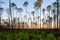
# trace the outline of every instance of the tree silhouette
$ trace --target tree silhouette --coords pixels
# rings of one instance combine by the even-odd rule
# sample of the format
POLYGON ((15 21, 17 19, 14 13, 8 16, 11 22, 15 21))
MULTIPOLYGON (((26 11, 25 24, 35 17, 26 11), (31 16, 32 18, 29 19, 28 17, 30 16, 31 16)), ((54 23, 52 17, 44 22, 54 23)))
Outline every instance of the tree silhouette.
POLYGON ((53 24, 55 28, 55 20, 56 22, 55 18, 56 20, 55 10, 51 10, 53 11, 51 12, 53 15, 53 20, 54 24, 53 24))
MULTIPOLYGON (((47 10, 49 14, 49 16, 51 16, 50 13, 52 7, 53 6, 49 5, 47 6, 47 10)), ((51 27, 50 24, 50 20, 49 23, 49 29, 51 27)), ((48 16, 48 18, 49 18, 49 17, 48 16)))
POLYGON ((1 25, 1 16, 3 12, 3 10, 4 10, 1 6, 0 4, 0 27, 1 25))
POLYGON ((27 19, 27 7, 29 3, 26 1, 25 1, 23 5, 26 9, 26 21, 27 19))
MULTIPOLYGON (((13 15, 13 19, 14 17, 14 9, 16 6, 16 4, 15 3, 11 3, 11 5, 13 13, 12 12, 13 15)), ((13 30, 13 27, 12 28, 13 30)))
MULTIPOLYGON (((21 14, 23 11, 23 9, 21 8, 16 8, 18 13, 21 13, 19 14, 20 16, 18 19, 20 18, 20 25, 22 20, 21 19, 21 14)), ((19 24, 18 27, 19 29, 19 24)))
MULTIPOLYGON (((55 27, 56 27, 58 23, 58 19, 56 11, 57 12, 56 8, 57 10, 57 2, 55 2, 52 4, 53 6, 54 11, 53 9, 54 13, 55 11, 54 16, 54 23, 55 27)), ((57 26, 57 28, 58 28, 58 27, 57 26)))
POLYGON ((17 24, 16 18, 15 16, 12 21, 13 28, 16 28, 16 22, 17 24))
POLYGON ((42 10, 44 18, 42 20, 43 24, 43 28, 44 28, 44 24, 45 16, 45 9, 43 8, 42 10))
POLYGON ((14 18, 14 7, 15 9, 16 5, 15 3, 11 3, 11 7, 13 8, 12 10, 13 12, 13 16, 14 18))
POLYGON ((11 26, 11 21, 10 23, 11 19, 10 21, 11 14, 9 10, 9 8, 7 8, 6 11, 8 15, 9 25, 10 28, 11 26))
POLYGON ((33 22, 34 20, 34 13, 36 12, 32 11, 31 13, 33 17, 33 22))
POLYGON ((57 2, 55 2, 51 5, 53 5, 53 9, 56 10, 57 6, 57 2))
POLYGON ((37 0, 37 2, 35 2, 34 6, 37 7, 38 10, 39 7, 40 11, 40 29, 41 27, 41 4, 44 2, 41 0, 37 0))

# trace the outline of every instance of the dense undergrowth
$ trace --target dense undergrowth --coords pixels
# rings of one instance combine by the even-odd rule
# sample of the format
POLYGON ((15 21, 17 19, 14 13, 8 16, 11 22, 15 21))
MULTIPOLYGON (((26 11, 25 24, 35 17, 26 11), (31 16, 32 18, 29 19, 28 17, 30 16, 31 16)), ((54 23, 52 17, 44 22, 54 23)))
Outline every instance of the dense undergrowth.
POLYGON ((0 40, 60 40, 60 30, 54 31, 50 31, 46 30, 48 31, 44 30, 45 31, 41 30, 15 30, 11 31, 0 31, 0 40))

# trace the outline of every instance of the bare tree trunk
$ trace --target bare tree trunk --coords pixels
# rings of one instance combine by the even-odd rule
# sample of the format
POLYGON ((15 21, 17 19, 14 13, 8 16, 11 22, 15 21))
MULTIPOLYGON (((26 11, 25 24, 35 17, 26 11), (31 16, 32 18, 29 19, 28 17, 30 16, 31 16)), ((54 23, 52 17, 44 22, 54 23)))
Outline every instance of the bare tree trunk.
POLYGON ((44 17, 42 26, 44 29, 44 25, 45 15, 43 11, 43 15, 44 17))
POLYGON ((50 28, 50 11, 49 13, 49 30, 50 28))
MULTIPOLYGON (((28 25, 28 21, 27 10, 27 6, 26 8, 26 22, 28 25)), ((28 26, 27 27, 28 29, 28 26)))
POLYGON ((19 28, 19 17, 18 19, 18 30, 19 28))
POLYGON ((22 26, 21 23, 22 25, 21 18, 21 11, 20 14, 20 27, 22 26))
MULTIPOLYGON (((37 18, 37 9, 35 10, 36 12, 36 16, 37 18)), ((36 23, 38 22, 36 18, 36 23)), ((36 26, 37 28, 37 25, 36 26)))
POLYGON ((41 28, 41 5, 40 7, 40 30, 41 28))
POLYGON ((56 20, 56 15, 54 13, 54 26, 56 30, 56 24, 57 18, 56 20))
POLYGON ((11 0, 9 0, 9 9, 11 16, 10 27, 12 27, 12 18, 11 7, 11 0))
POLYGON ((8 18, 9 22, 8 25, 8 29, 10 26, 10 17, 8 13, 8 18))
MULTIPOLYGON (((14 21, 14 6, 13 9, 13 14, 12 12, 13 15, 13 19, 11 20, 14 21)), ((15 26, 15 23, 13 22, 12 26, 12 30, 15 26)))
POLYGON ((1 12, 0 14, 0 27, 1 25, 1 12))
POLYGON ((59 8, 59 1, 57 0, 57 30, 58 28, 58 20, 59 8))

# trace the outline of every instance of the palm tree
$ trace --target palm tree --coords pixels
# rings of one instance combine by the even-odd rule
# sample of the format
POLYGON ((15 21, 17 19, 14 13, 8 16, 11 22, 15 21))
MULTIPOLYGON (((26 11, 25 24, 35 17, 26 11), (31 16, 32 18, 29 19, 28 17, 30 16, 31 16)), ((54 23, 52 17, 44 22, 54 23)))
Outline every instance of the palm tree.
POLYGON ((5 3, 0 1, 0 27, 1 25, 1 16, 3 12, 4 9, 2 8, 1 4, 3 4, 5 3))
MULTIPOLYGON (((49 14, 49 16, 51 16, 50 13, 52 7, 53 6, 49 5, 47 6, 47 10, 49 14)), ((49 29, 50 27, 50 20, 49 22, 49 29)))
POLYGON ((0 6, 0 27, 1 25, 1 16, 3 12, 4 9, 0 6))
POLYGON ((55 14, 56 17, 54 22, 57 23, 57 24, 53 24, 56 26, 57 26, 58 29, 58 15, 56 12, 57 12, 57 2, 55 2, 51 5, 53 5, 53 9, 55 10, 54 16, 55 14))
POLYGON ((45 17, 45 9, 43 7, 42 12, 43 10, 43 14, 45 17))
POLYGON ((31 22, 32 19, 30 14, 28 20, 30 29, 32 27, 31 22))
MULTIPOLYGON (((44 21, 45 15, 45 9, 44 8, 42 9, 43 15, 44 17, 42 21, 44 21)), ((43 29, 44 27, 44 22, 43 24, 43 29)))
POLYGON ((17 24, 16 18, 15 16, 12 21, 13 28, 16 28, 16 22, 17 24))
POLYGON ((9 13, 11 18, 10 23, 11 21, 10 26, 12 29, 12 17, 11 6, 11 0, 9 0, 9 13))
POLYGON ((52 6, 50 5, 47 6, 47 10, 49 14, 50 17, 50 13, 52 6))
POLYGON ((11 3, 11 5, 13 13, 13 18, 14 16, 14 9, 16 6, 16 4, 15 3, 11 3))
MULTIPOLYGON (((19 8, 17 9, 20 14, 20 18, 21 17, 21 12, 22 14, 23 10, 22 8, 19 8)), ((22 19, 20 19, 20 20, 21 20, 22 19)))
POLYGON ((9 25, 10 27, 10 18, 11 14, 10 13, 9 8, 7 8, 6 11, 8 15, 9 25))
MULTIPOLYGON (((22 8, 16 8, 18 13, 20 13, 20 23, 21 21, 21 14, 23 10, 22 8)), ((19 24, 18 27, 19 29, 19 24)))
POLYGON ((57 10, 57 21, 58 19, 57 24, 57 29, 59 27, 60 29, 60 0, 57 0, 57 7, 58 5, 57 10))
POLYGON ((56 19, 55 10, 52 10, 53 18, 54 24, 54 28, 56 25, 56 21, 55 23, 56 19))
POLYGON ((53 5, 53 9, 56 10, 57 6, 57 2, 55 2, 51 5, 53 5))
POLYGON ((52 28, 52 17, 49 16, 50 27, 52 28))
POLYGON ((40 17, 40 16, 36 17, 38 18, 38 22, 40 17))
POLYGON ((25 1, 23 5, 26 9, 26 20, 27 18, 27 7, 29 3, 26 1, 25 1))
MULTIPOLYGON (((33 9, 34 8, 35 9, 36 19, 37 17, 38 19, 37 15, 37 12, 39 8, 37 5, 37 1, 36 3, 35 1, 33 9)), ((36 25, 38 23, 37 19, 36 20, 36 25)))
POLYGON ((33 17, 33 22, 34 20, 34 13, 36 12, 32 11, 31 13, 33 17))
POLYGON ((43 1, 41 0, 37 0, 37 2, 35 2, 34 6, 38 8, 36 9, 40 8, 40 29, 41 27, 41 5, 43 1))
POLYGON ((18 30, 20 25, 19 19, 18 17, 18 30))
POLYGON ((14 17, 14 9, 16 6, 16 4, 15 3, 11 3, 11 5, 13 12, 13 19, 14 17))

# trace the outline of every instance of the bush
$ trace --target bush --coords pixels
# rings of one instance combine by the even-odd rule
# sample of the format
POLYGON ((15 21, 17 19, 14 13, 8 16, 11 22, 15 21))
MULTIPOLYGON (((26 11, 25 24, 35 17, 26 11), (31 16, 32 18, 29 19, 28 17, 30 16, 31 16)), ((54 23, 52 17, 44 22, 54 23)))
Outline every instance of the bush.
POLYGON ((43 31, 37 30, 39 31, 14 31, 8 32, 10 31, 4 31, 0 32, 0 40, 60 40, 60 36, 57 36, 57 39, 55 35, 59 35, 60 33, 60 31, 54 32, 56 31, 52 31, 49 33, 45 32, 47 31, 43 31))
POLYGON ((46 39, 49 40, 56 40, 56 39, 54 35, 55 34, 50 34, 52 33, 48 34, 47 35, 46 39))

